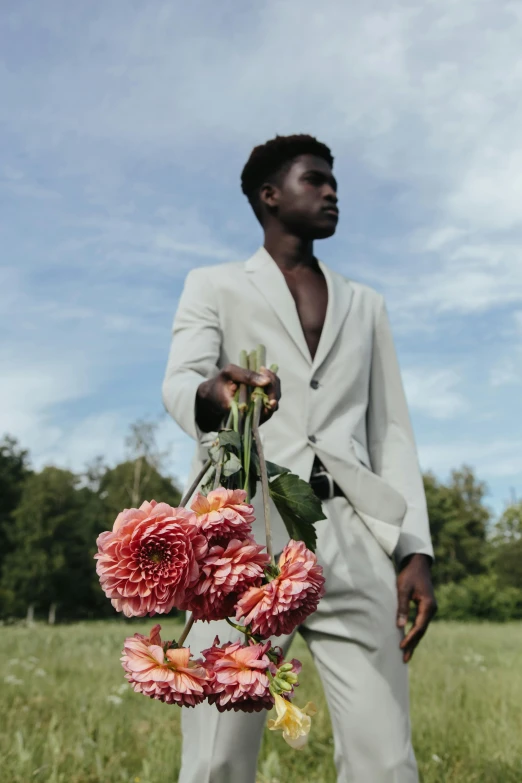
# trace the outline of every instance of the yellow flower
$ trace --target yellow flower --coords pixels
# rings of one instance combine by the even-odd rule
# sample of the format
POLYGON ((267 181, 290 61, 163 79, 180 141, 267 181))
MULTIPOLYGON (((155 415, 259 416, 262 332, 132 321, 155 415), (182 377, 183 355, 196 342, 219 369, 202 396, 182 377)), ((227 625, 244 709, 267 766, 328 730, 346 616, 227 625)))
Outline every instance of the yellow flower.
POLYGON ((316 712, 316 708, 314 704, 310 702, 301 710, 279 695, 274 692, 275 707, 277 715, 277 720, 268 720, 268 728, 275 731, 282 730, 283 734, 283 738, 292 748, 300 750, 306 745, 311 726, 311 718, 316 712))

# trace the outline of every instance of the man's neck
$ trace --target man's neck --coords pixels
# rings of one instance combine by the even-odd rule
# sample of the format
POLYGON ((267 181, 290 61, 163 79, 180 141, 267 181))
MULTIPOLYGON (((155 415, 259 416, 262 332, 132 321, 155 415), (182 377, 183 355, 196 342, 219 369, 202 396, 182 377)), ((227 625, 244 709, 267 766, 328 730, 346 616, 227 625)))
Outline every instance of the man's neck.
POLYGON ((278 232, 267 231, 265 234, 264 247, 282 271, 290 271, 298 266, 305 266, 314 267, 317 263, 314 257, 313 250, 313 241, 278 232))

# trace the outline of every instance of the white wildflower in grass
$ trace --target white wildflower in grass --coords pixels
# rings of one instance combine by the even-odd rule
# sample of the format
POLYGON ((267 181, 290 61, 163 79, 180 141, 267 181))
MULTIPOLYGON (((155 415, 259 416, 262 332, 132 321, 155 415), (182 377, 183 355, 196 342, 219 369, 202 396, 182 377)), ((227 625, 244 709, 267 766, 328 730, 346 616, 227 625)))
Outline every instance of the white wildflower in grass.
POLYGON ((4 677, 4 682, 7 684, 18 686, 23 684, 23 681, 15 676, 15 675, 10 674, 4 677))

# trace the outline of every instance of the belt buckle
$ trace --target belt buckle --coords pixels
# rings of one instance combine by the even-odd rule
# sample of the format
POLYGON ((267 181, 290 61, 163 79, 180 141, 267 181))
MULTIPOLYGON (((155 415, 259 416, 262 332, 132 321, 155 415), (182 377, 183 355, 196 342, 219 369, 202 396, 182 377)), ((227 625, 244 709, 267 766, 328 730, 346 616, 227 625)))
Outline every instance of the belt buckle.
POLYGON ((323 470, 316 473, 315 476, 318 477, 322 477, 326 478, 327 482, 328 482, 329 492, 326 500, 332 500, 335 496, 335 492, 334 481, 331 475, 327 471, 323 470))

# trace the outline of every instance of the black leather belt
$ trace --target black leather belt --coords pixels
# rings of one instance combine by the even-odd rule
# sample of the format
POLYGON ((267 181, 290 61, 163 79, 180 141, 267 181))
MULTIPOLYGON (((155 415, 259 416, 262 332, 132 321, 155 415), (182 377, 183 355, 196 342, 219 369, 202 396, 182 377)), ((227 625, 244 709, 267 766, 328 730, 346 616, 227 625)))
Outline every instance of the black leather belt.
POLYGON ((320 461, 316 458, 313 465, 312 472, 309 483, 316 496, 321 500, 328 500, 344 494, 320 461))

